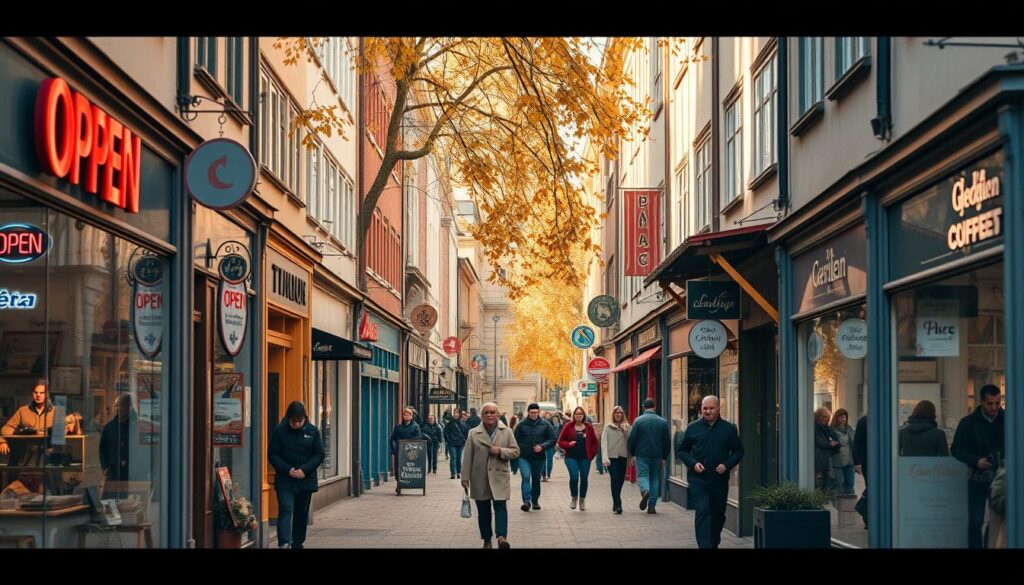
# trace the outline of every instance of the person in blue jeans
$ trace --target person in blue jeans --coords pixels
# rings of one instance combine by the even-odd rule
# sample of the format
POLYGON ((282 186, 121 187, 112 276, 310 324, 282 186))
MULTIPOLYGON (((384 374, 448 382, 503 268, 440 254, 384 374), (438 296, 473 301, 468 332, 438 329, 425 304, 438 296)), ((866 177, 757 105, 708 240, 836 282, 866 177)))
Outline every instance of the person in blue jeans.
POLYGON ((588 479, 591 461, 597 454, 599 442, 592 424, 588 422, 585 410, 578 405, 572 415, 572 421, 564 426, 558 440, 559 447, 565 450, 565 463, 570 475, 569 479, 571 498, 570 508, 575 509, 578 501, 581 511, 586 511, 585 499, 588 491, 588 479))
POLYGON ((315 471, 323 462, 325 455, 320 433, 317 428, 308 421, 306 408, 301 401, 293 401, 288 407, 285 416, 272 431, 268 451, 269 464, 275 469, 275 490, 278 502, 277 530, 279 547, 302 549, 305 539, 312 494, 319 490, 315 471))
POLYGON ((460 409, 456 407, 453 410, 453 415, 448 424, 444 426, 443 437, 448 449, 449 455, 450 479, 455 479, 461 477, 462 467, 463 449, 465 445, 468 432, 465 422, 461 420, 461 416, 460 409))
MULTIPOLYGON (((547 482, 549 479, 553 470, 554 460, 554 456, 556 448, 554 441, 551 447, 545 448, 545 462, 541 478, 541 481, 547 482)), ((556 438, 556 443, 560 426, 556 426, 549 412, 544 411, 542 415, 543 420, 552 427, 552 432, 556 438)))
POLYGON ((520 457, 514 461, 521 461, 519 468, 522 472, 521 483, 522 501, 521 510, 527 512, 540 509, 539 499, 541 492, 540 482, 544 471, 546 453, 554 443, 556 439, 554 428, 541 418, 538 403, 531 403, 527 409, 527 417, 518 423, 514 430, 514 437, 521 450, 520 457))
POLYGON ((726 517, 726 503, 730 472, 742 459, 744 450, 735 425, 719 417, 719 400, 716 396, 710 395, 703 399, 701 407, 701 418, 688 426, 677 448, 677 457, 686 465, 689 484, 689 498, 695 509, 695 532, 698 548, 718 548, 726 517))
POLYGON ((646 398, 643 404, 645 412, 634 421, 627 440, 628 455, 635 458, 637 470, 637 479, 641 492, 640 510, 647 510, 647 514, 655 514, 656 503, 660 494, 662 465, 669 456, 672 447, 669 423, 655 412, 655 401, 651 398, 646 398))

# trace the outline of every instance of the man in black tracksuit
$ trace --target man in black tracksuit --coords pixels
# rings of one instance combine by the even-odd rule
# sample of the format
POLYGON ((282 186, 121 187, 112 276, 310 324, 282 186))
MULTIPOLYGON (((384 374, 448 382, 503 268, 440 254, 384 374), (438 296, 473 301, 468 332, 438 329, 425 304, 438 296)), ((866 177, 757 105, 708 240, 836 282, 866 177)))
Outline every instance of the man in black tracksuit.
POLYGON ((436 474, 438 458, 438 452, 442 439, 443 431, 441 427, 436 421, 433 414, 428 415, 427 423, 422 427, 422 434, 430 440, 428 447, 428 472, 436 474))
POLYGON ((282 548, 302 548, 305 539, 312 493, 318 491, 318 483, 315 471, 323 462, 325 454, 320 434, 317 428, 309 422, 304 404, 294 400, 289 406, 284 417, 271 433, 268 458, 275 471, 275 489, 278 501, 278 515, 277 522, 278 546, 282 548))
POLYGON ((521 509, 527 513, 531 509, 540 510, 539 499, 541 491, 541 478, 545 471, 546 457, 546 450, 552 447, 557 439, 555 428, 540 416, 539 404, 535 403, 530 403, 527 410, 529 416, 518 423, 514 431, 514 437, 520 448, 521 487, 523 502, 521 509))
POLYGON ((689 495, 696 511, 695 530, 699 548, 718 548, 721 538, 721 531, 724 525, 730 470, 739 463, 744 453, 735 425, 719 418, 719 399, 714 396, 706 396, 701 403, 702 418, 689 424, 677 450, 677 457, 683 461, 688 469, 689 495))
POLYGON ((985 540, 981 530, 984 521, 985 509, 992 481, 1001 464, 1005 449, 1005 413, 1001 407, 1000 389, 993 385, 985 385, 980 390, 981 405, 972 413, 962 418, 957 427, 950 452, 957 459, 967 465, 970 471, 968 485, 968 547, 972 549, 985 547, 985 540))

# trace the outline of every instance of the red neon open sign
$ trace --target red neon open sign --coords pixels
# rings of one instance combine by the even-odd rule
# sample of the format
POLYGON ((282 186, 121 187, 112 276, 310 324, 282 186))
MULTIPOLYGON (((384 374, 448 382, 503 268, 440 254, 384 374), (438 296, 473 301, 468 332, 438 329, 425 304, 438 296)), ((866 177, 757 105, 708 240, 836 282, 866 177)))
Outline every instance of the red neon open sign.
POLYGON ((41 83, 35 106, 35 127, 37 156, 45 172, 62 179, 66 177, 71 184, 81 184, 84 166, 84 191, 98 195, 104 201, 133 213, 139 212, 141 139, 78 92, 72 92, 66 82, 59 78, 48 78, 41 83))
POLYGON ((50 246, 50 240, 48 234, 43 230, 34 226, 23 224, 11 224, 0 227, 0 261, 8 263, 23 263, 35 260, 45 255, 50 246))

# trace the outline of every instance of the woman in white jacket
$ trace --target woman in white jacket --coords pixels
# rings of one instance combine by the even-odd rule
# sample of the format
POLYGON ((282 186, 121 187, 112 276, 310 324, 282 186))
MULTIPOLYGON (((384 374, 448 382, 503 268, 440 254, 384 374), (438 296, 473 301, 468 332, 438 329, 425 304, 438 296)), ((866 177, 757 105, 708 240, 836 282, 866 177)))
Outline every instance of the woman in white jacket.
POLYGON ((615 406, 612 413, 612 422, 604 426, 601 438, 601 452, 604 459, 603 465, 609 470, 613 503, 613 513, 618 514, 622 513, 621 491, 624 483, 628 460, 627 439, 630 431, 630 427, 621 406, 615 406))

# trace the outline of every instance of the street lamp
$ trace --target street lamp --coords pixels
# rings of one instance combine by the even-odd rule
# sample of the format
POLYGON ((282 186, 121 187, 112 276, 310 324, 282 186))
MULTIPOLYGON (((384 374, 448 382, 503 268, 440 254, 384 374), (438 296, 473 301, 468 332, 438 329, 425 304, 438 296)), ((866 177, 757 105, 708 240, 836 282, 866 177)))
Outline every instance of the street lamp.
POLYGON ((500 319, 500 315, 495 315, 492 317, 494 324, 494 360, 493 393, 494 401, 497 402, 497 374, 498 366, 497 343, 497 327, 500 319))

